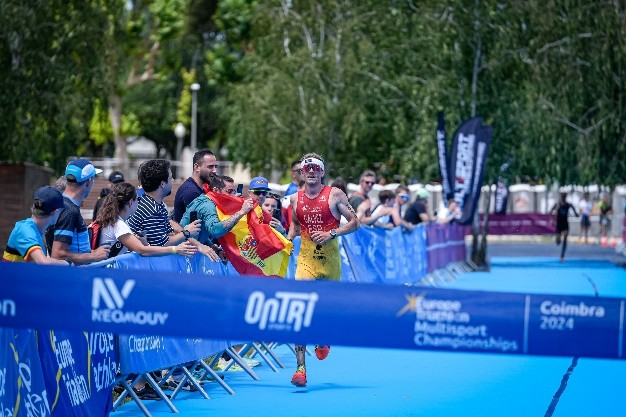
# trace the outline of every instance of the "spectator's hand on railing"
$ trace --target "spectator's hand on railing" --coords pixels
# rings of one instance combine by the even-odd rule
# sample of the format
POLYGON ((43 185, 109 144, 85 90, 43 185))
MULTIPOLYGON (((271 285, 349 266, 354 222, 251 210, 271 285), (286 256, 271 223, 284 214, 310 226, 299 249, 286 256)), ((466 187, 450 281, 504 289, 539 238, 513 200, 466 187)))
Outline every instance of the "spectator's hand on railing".
POLYGON ((176 253, 179 255, 189 257, 193 256, 198 250, 194 244, 190 242, 186 241, 184 241, 175 247, 176 249, 176 253))

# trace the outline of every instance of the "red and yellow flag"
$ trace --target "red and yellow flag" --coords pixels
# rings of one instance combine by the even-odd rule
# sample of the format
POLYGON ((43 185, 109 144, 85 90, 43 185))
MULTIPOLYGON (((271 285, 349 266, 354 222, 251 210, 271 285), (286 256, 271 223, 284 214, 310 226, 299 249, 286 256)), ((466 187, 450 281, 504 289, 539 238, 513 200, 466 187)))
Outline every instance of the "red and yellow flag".
MULTIPOLYGON (((260 276, 272 276, 285 277, 293 244, 280 233, 264 222, 264 213, 259 205, 255 204, 254 208, 247 215, 240 219, 234 227, 225 235, 218 240, 233 266, 241 275, 260 276)), ((205 194, 215 203, 219 220, 223 221, 229 218, 240 210, 243 202, 243 198, 224 194, 220 194, 209 191, 205 194)))

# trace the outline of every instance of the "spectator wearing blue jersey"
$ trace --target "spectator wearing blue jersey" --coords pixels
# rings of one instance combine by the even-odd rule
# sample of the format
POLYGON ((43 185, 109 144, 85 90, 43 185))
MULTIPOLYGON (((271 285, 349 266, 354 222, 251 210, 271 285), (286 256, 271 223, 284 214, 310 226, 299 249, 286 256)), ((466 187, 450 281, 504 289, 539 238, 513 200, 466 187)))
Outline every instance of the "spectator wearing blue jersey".
POLYGON ((170 162, 166 160, 157 159, 144 162, 139 169, 138 175, 144 194, 140 200, 136 211, 128 220, 128 224, 134 234, 145 234, 148 243, 153 246, 168 246, 177 245, 193 235, 197 234, 200 228, 200 220, 187 225, 179 232, 174 231, 170 223, 168 210, 166 205, 163 201, 165 197, 171 194, 173 181, 170 162))
POLYGON ((69 265, 67 261, 51 258, 47 256, 47 249, 44 243, 44 232, 47 227, 54 224, 57 220, 61 211, 64 207, 64 200, 61 192, 54 187, 46 186, 36 190, 34 194, 34 200, 31 210, 32 214, 30 218, 17 222, 9 237, 2 259, 3 261, 16 262, 32 262, 38 264, 69 265))
POLYGON ((74 264, 87 264, 106 259, 109 253, 109 245, 104 245, 91 252, 91 249, 87 227, 80 211, 80 207, 84 200, 89 194, 94 183, 95 176, 102 171, 95 168, 87 159, 77 159, 70 162, 66 167, 65 174, 67 185, 63 193, 64 201, 64 207, 55 223, 51 257, 68 261, 74 264))

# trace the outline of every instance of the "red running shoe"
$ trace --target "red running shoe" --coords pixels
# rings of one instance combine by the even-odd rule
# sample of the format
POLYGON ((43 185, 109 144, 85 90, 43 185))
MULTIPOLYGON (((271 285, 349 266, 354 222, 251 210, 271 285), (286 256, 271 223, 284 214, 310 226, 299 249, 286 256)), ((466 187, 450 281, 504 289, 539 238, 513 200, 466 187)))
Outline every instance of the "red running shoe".
POLYGON ((327 345, 319 346, 321 345, 316 345, 315 350, 316 357, 320 360, 322 360, 326 359, 329 354, 330 348, 331 347, 327 345))
POLYGON ((306 375, 306 371, 305 367, 301 365, 301 366, 298 367, 297 371, 293 374, 291 382, 294 385, 298 387, 305 387, 307 383, 306 375))

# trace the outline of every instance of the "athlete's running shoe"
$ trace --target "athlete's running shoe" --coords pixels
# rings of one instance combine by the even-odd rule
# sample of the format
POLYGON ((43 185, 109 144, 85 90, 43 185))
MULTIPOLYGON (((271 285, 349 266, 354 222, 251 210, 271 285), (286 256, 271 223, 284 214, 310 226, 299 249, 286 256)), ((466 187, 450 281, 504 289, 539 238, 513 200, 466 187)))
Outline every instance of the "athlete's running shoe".
POLYGON ((329 354, 330 348, 331 347, 327 345, 319 346, 321 345, 316 345, 315 350, 316 356, 319 360, 323 360, 326 359, 329 354))
POLYGON ((293 374, 291 382, 294 385, 298 387, 302 387, 306 386, 307 382, 306 375, 306 371, 305 366, 302 365, 298 366, 297 371, 293 374))

